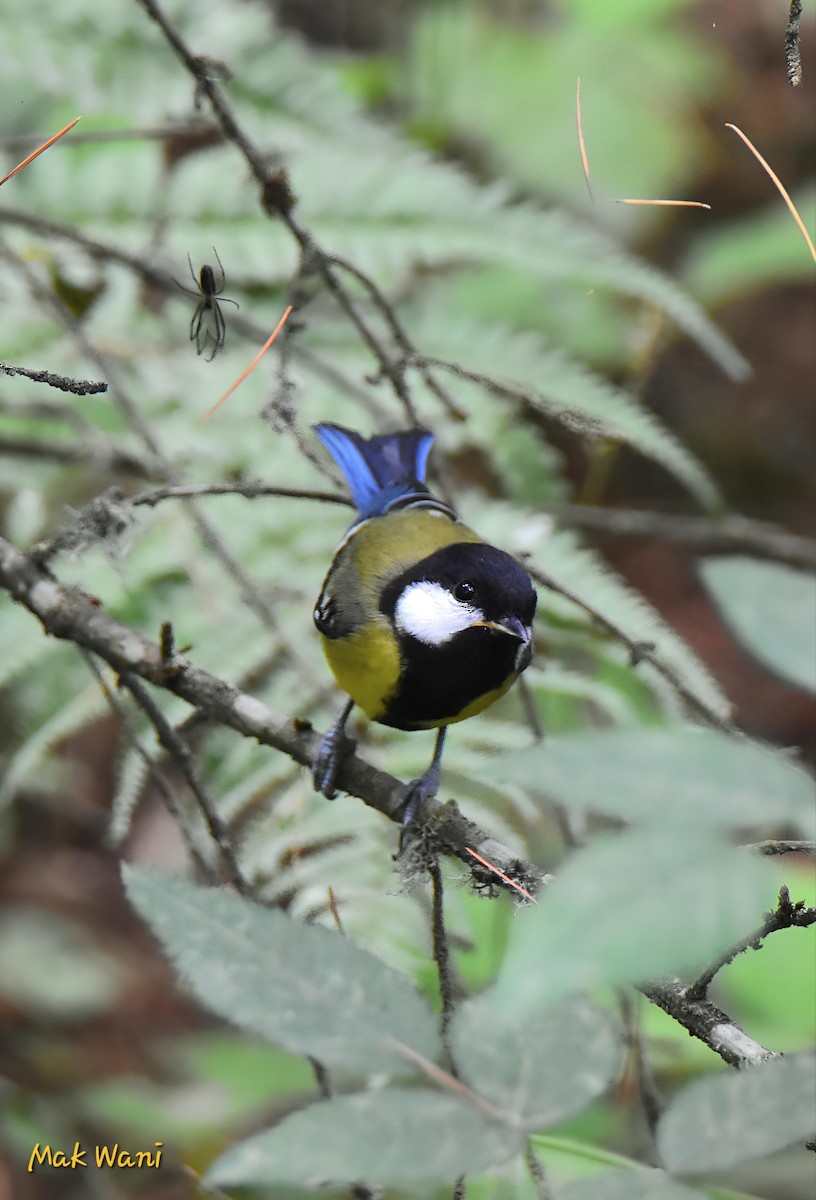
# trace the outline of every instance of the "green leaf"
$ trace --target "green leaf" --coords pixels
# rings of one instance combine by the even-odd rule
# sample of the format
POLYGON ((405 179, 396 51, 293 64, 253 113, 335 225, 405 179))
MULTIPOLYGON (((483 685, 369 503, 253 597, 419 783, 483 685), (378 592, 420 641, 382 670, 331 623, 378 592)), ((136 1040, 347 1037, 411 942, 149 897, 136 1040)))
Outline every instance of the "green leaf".
POLYGON ((427 1058, 434 1059, 438 1048, 435 1022, 411 984, 338 933, 293 921, 278 910, 267 909, 221 890, 201 888, 126 865, 122 872, 129 898, 151 927, 174 964, 206 1008, 292 1052, 317 1057, 323 1064, 368 1072, 395 1072, 406 1065, 393 1043, 400 1042, 427 1058))
POLYGON ((606 838, 575 854, 540 898, 540 903, 521 912, 514 923, 504 964, 491 998, 500 1013, 513 1014, 517 1020, 573 993, 608 983, 635 982, 665 974, 698 969, 753 927, 773 892, 774 875, 759 857, 718 844, 710 834, 695 836, 688 832, 651 830, 606 838))
POLYGON ((782 753, 747 739, 739 739, 713 731, 684 727, 673 729, 648 728, 571 733, 547 738, 545 742, 484 765, 486 775, 516 783, 533 796, 588 811, 608 813, 626 820, 668 826, 706 826, 725 829, 748 827, 761 830, 790 825, 806 836, 815 837, 814 784, 810 775, 782 753))
POLYGON ((494 1009, 479 997, 459 1008, 453 1028, 454 1056, 466 1081, 530 1130, 546 1129, 584 1109, 620 1072, 622 1053, 619 1035, 608 1015, 584 997, 508 1025, 498 1020, 494 1009))
POLYGON ((460 1097, 424 1088, 387 1090, 337 1098, 311 1106, 285 1119, 275 1128, 242 1142, 219 1157, 206 1174, 206 1182, 217 1187, 262 1186, 283 1182, 319 1189, 363 1179, 374 1186, 403 1186, 453 1180, 464 1172, 471 1173, 502 1163, 522 1149, 524 1136, 519 1131, 494 1121, 460 1097))
POLYGON ((707 558, 701 565, 702 576, 724 618, 747 648, 760 662, 786 680, 806 691, 816 694, 816 577, 780 564, 762 562, 746 557, 707 558))
POLYGON ((816 1056, 806 1055, 773 1060, 742 1071, 696 1081, 677 1096, 662 1117, 658 1129, 658 1143, 661 1155, 669 1170, 693 1174, 735 1166, 757 1157, 769 1154, 812 1136, 816 1130, 816 1056))
POLYGON ((701 1200, 703 1193, 696 1191, 673 1179, 661 1170, 645 1170, 637 1168, 633 1170, 622 1169, 580 1180, 566 1187, 560 1195, 558 1200, 701 1200))

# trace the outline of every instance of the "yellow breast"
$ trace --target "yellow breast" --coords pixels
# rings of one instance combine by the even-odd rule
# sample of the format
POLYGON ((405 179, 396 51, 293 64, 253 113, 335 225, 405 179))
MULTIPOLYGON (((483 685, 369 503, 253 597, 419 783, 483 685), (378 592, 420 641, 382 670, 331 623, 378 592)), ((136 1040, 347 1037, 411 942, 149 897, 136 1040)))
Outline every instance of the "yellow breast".
POLYGON ((477 542, 481 540, 473 531, 443 514, 419 509, 407 509, 368 520, 352 531, 338 549, 323 587, 321 601, 331 599, 336 611, 339 636, 328 637, 321 634, 321 643, 328 663, 339 685, 373 721, 381 717, 398 686, 401 666, 398 645, 389 620, 379 610, 379 600, 384 588, 407 569, 444 546, 460 542, 477 542))

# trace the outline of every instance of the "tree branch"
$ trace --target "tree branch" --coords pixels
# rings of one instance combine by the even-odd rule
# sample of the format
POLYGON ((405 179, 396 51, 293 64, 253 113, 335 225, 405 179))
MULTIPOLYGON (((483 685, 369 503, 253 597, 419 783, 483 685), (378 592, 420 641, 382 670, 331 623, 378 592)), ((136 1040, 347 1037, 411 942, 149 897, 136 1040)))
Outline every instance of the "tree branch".
POLYGON ((739 1069, 778 1057, 776 1053, 767 1049, 750 1037, 723 1011, 706 999, 695 999, 689 996, 689 986, 682 980, 675 978, 639 986, 639 991, 684 1027, 693 1036, 707 1045, 728 1064, 739 1069))
MULTIPOLYGON (((76 587, 61 584, 47 568, 0 537, 0 585, 39 619, 48 635, 73 642, 105 660, 117 673, 134 676, 174 693, 211 718, 286 755, 305 767, 310 767, 322 736, 305 719, 287 719, 260 701, 223 680, 185 661, 168 664, 159 645, 106 613, 101 603, 76 587)), ((454 802, 429 805, 427 828, 438 852, 457 857, 471 869, 474 881, 479 888, 501 886, 501 880, 473 861, 469 848, 475 849, 532 892, 539 889, 549 879, 542 870, 524 860, 461 814, 454 802)), ((401 825, 405 783, 377 769, 355 754, 345 758, 338 779, 339 787, 401 825)))
POLYGON ((549 509, 560 524, 627 537, 644 537, 685 544, 709 553, 738 551, 783 562, 795 567, 810 569, 816 568, 816 540, 793 534, 765 522, 753 520, 734 514, 717 517, 703 517, 601 507, 577 504, 558 504, 549 509))
POLYGON ((130 497, 128 501, 131 506, 136 507, 140 506, 153 507, 160 503, 170 499, 193 498, 217 495, 236 495, 249 499, 268 496, 275 496, 287 498, 307 499, 353 507, 351 499, 344 494, 275 486, 259 481, 243 481, 234 483, 167 486, 130 497))

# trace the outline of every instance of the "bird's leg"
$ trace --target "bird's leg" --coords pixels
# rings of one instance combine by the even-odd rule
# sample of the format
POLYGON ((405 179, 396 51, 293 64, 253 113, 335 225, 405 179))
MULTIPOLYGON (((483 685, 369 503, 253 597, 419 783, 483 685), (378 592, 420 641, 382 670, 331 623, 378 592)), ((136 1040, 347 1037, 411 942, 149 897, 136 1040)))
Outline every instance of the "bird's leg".
POLYGON ((430 765, 423 775, 407 785, 402 816, 403 833, 413 820, 426 801, 432 799, 438 791, 440 780, 440 768, 447 727, 442 725, 438 730, 433 756, 430 765))
POLYGON ((345 726, 354 704, 354 700, 349 700, 346 704, 329 730, 324 736, 319 746, 312 765, 312 776, 315 789, 329 799, 334 799, 337 794, 335 784, 343 758, 353 751, 356 742, 345 734, 345 726))

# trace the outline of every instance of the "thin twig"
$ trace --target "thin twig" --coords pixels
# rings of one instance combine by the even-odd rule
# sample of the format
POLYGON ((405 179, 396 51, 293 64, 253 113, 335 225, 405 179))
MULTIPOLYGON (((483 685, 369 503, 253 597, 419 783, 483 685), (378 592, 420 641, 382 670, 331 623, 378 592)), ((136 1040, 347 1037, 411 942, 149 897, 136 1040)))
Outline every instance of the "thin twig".
POLYGON ((638 997, 633 995, 628 990, 620 989, 619 998, 627 1042, 629 1047, 641 1105, 651 1139, 654 1155, 656 1159, 656 1137, 657 1125, 664 1108, 664 1103, 646 1054, 646 1048, 640 1025, 638 1005, 638 997))
MULTIPOLYGON (((372 300, 384 319, 396 343, 406 358, 410 360, 416 356, 416 350, 394 308, 374 280, 350 261, 337 255, 331 255, 328 260, 356 278, 368 292, 372 300)), ((439 383, 428 368, 419 366, 420 374, 427 386, 439 399, 450 416, 457 421, 462 421, 466 416, 447 391, 439 383)))
POLYGON ((235 889, 243 896, 251 896, 252 891, 242 875, 225 826, 201 779, 189 748, 174 730, 138 677, 128 671, 119 671, 120 679, 153 725, 160 743, 181 772, 196 800, 211 837, 218 849, 226 877, 235 889))
POLYGON ((801 84, 802 70, 800 50, 800 23, 802 11, 802 5, 801 0, 791 0, 784 44, 785 50, 786 70, 788 81, 793 88, 801 84))
POLYGON ((688 688, 676 671, 656 654, 653 645, 634 641, 619 626, 612 622, 586 601, 526 561, 525 568, 534 580, 575 604, 590 616, 601 627, 627 647, 633 667, 645 661, 665 679, 692 710, 702 717, 713 727, 732 735, 739 735, 739 730, 731 721, 723 717, 688 688))
POLYGON ((328 906, 337 929, 339 933, 345 936, 345 932, 340 915, 336 898, 331 885, 328 889, 328 906))
POLYGON ((764 939, 774 932, 791 927, 806 928, 816 923, 816 907, 807 908, 802 901, 794 904, 791 900, 788 888, 784 885, 780 888, 777 907, 773 912, 766 914, 766 919, 761 927, 719 956, 687 989, 687 996, 694 1000, 705 998, 709 987, 714 978, 720 970, 749 948, 760 949, 764 939))
POLYGON ((51 440, 29 437, 15 437, 0 435, 0 453, 12 457, 32 458, 61 463, 80 463, 91 464, 102 470, 148 479, 156 476, 156 467, 149 462, 125 451, 92 442, 64 441, 56 439, 51 440))
POLYGON ((7 224, 27 229, 46 239, 56 238, 68 241, 78 246, 94 261, 111 262, 125 267, 136 274, 148 285, 173 295, 178 295, 178 286, 170 273, 154 267, 137 256, 126 253, 116 246, 101 242, 88 236, 69 225, 13 208, 0 207, 0 225, 7 224))
POLYGON ((708 553, 740 552, 757 555, 806 569, 816 568, 816 540, 791 533, 768 523, 732 514, 716 517, 703 517, 576 504, 557 504, 548 509, 560 524, 608 533, 614 536, 646 537, 689 545, 708 553))
POLYGON ((0 361, 0 372, 12 376, 21 376, 36 382, 40 382, 59 390, 81 396, 85 395, 105 393, 108 389, 108 384, 104 382, 77 380, 48 371, 31 369, 11 365, 0 361))
MULTIPOLYGON (((113 363, 90 342, 82 327, 57 297, 41 286, 36 276, 25 261, 0 237, 0 255, 5 256, 26 280, 32 292, 44 307, 51 311, 74 338, 83 351, 98 364, 110 382, 112 399, 131 429, 137 434, 171 483, 175 482, 176 471, 164 455, 156 438, 113 363)), ((265 626, 276 633, 281 633, 272 606, 259 590, 208 519, 188 499, 184 506, 201 539, 238 587, 242 598, 265 626)), ((295 661, 299 661, 298 653, 287 644, 287 651, 295 661)))
MULTIPOLYGON (((108 129, 93 130, 76 133, 71 137, 69 145, 97 144, 121 141, 164 141, 176 138, 187 138, 209 134, 222 135, 218 126, 206 121, 193 119, 185 122, 159 127, 108 129)), ((9 149, 25 149, 28 145, 38 146, 47 136, 39 132, 26 135, 16 135, 0 138, 0 150, 9 149)))
MULTIPOLYGON (((297 222, 291 213, 295 203, 285 172, 279 167, 270 165, 269 157, 261 154, 241 128, 222 90, 205 61, 193 54, 178 31, 154 0, 137 0, 142 8, 159 26, 172 49, 196 81, 197 95, 206 96, 225 135, 241 152, 261 189, 261 202, 264 210, 282 221, 299 245, 304 263, 319 275, 379 364, 381 374, 388 379, 411 424, 417 424, 416 410, 404 377, 406 359, 414 350, 389 303, 375 283, 356 267, 332 256, 322 249, 311 232, 297 222), (394 359, 376 335, 340 278, 338 268, 351 271, 366 288, 405 353, 402 358, 394 359)), ((446 394, 427 376, 426 383, 444 400, 446 394)), ((455 405, 448 399, 451 413, 459 413, 455 405)))
POLYGON ((210 864, 206 861, 194 840, 182 807, 172 787, 160 765, 143 745, 138 730, 129 713, 116 694, 109 686, 92 653, 80 648, 80 652, 89 669, 95 677, 110 708, 119 720, 131 746, 145 764, 155 787, 162 797, 169 813, 175 819, 189 855, 202 879, 216 884, 217 877, 210 864))
POLYGON ((755 850, 764 855, 771 856, 790 854, 800 854, 816 858, 816 842, 808 840, 790 839, 772 839, 750 844, 748 848, 755 850))
POLYGON ((458 1078, 459 1074, 452 1051, 450 1036, 450 1025, 455 1008, 455 985, 451 967, 450 952, 444 920, 444 891, 439 861, 435 860, 428 867, 432 885, 432 936, 433 954, 437 969, 441 1001, 440 1036, 451 1073, 458 1078))
POLYGON ((27 261, 0 236, 0 254, 25 281, 31 293, 41 306, 55 318, 68 332, 85 355, 95 362, 109 383, 111 398, 131 429, 136 432, 150 453, 163 465, 163 459, 156 440, 139 407, 131 397, 116 366, 111 359, 100 352, 87 336, 83 326, 57 295, 43 285, 27 261))
POLYGON ((528 1139, 525 1148, 524 1160, 534 1186, 537 1200, 553 1200, 553 1195, 548 1182, 543 1164, 537 1156, 530 1140, 528 1139))

